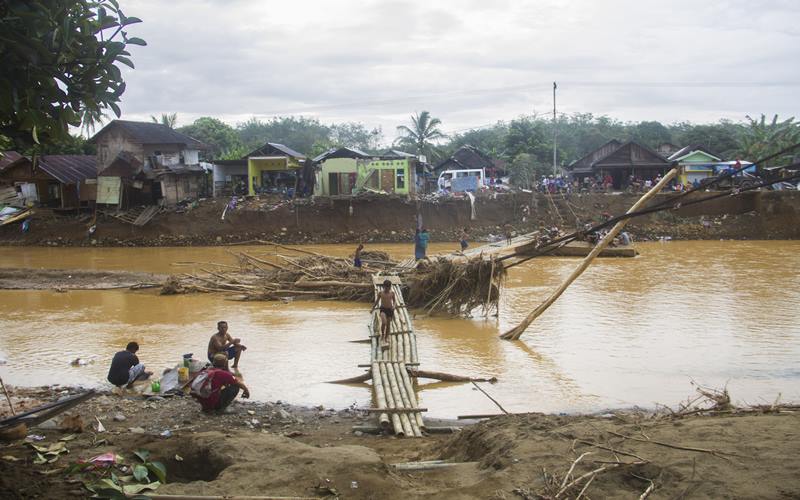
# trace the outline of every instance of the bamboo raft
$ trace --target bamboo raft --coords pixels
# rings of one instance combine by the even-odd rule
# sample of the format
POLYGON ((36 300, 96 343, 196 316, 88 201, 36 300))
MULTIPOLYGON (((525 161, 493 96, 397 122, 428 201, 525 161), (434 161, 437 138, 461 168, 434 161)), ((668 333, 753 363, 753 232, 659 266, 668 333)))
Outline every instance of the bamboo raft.
POLYGON ((379 273, 372 276, 372 280, 376 298, 384 281, 388 279, 392 282, 392 289, 396 298, 396 307, 390 326, 389 349, 382 349, 379 341, 380 329, 380 318, 378 309, 373 310, 370 322, 368 326, 371 350, 370 357, 371 375, 374 400, 377 406, 372 412, 377 414, 379 427, 386 429, 391 427, 397 436, 421 437, 425 427, 421 413, 425 409, 419 407, 417 396, 412 383, 409 367, 415 368, 419 365, 416 338, 411 319, 404 301, 401 288, 402 282, 398 276, 384 276, 379 273))

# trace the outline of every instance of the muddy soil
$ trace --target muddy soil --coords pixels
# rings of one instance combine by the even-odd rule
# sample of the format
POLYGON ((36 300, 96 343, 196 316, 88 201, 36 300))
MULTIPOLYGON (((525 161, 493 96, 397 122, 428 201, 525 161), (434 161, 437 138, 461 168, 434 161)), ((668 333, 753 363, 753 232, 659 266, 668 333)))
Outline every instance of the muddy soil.
MULTIPOLYGON (((87 425, 87 430, 66 444, 71 452, 50 465, 32 465, 33 450, 21 441, 5 445, 0 452, 0 497, 5 498, 59 498, 88 496, 76 477, 62 475, 61 470, 73 461, 112 451, 132 460, 132 451, 146 449, 166 465, 168 483, 157 490, 159 494, 208 495, 267 495, 321 498, 336 493, 341 498, 372 499, 394 498, 497 499, 555 497, 561 490, 561 496, 575 497, 595 472, 584 494, 594 498, 637 498, 653 485, 652 498, 797 498, 800 487, 800 463, 795 458, 800 450, 800 414, 787 410, 766 414, 745 413, 658 419, 637 412, 618 412, 592 416, 556 416, 531 413, 498 417, 466 427, 456 434, 407 439, 353 432, 352 425, 370 424, 370 417, 356 409, 333 411, 322 408, 296 408, 278 402, 262 404, 235 402, 229 414, 204 415, 190 398, 149 399, 103 394, 73 410, 87 425), (425 471, 398 471, 388 464, 439 459, 457 462, 451 467, 425 471), (104 424, 106 432, 96 433, 96 417, 104 424), (581 457, 567 480, 563 478, 577 458, 581 457), (160 435, 169 429, 170 437, 160 435)), ((44 401, 76 389, 13 389, 44 401)), ((45 427, 28 432, 45 436, 43 443, 53 443, 70 432, 45 427)))
POLYGON ((148 273, 121 271, 98 271, 73 269, 75 270, 20 268, 0 268, 0 289, 17 290, 47 290, 52 289, 57 291, 76 290, 102 290, 159 285, 166 280, 167 276, 148 273))
MULTIPOLYGON (((276 202, 272 200, 253 198, 242 203, 239 208, 221 217, 227 200, 204 199, 191 208, 167 209, 142 228, 127 224, 109 215, 99 214, 96 223, 96 232, 89 236, 88 229, 92 224, 92 214, 59 215, 45 209, 37 209, 28 233, 22 234, 18 223, 0 228, 0 245, 93 246, 166 246, 221 245, 262 239, 285 243, 412 242, 417 214, 421 215, 433 241, 457 241, 462 228, 469 227, 472 241, 480 241, 502 233, 504 224, 511 224, 518 233, 554 226, 570 231, 586 223, 603 221, 604 213, 615 215, 624 213, 640 196, 632 194, 591 194, 549 197, 541 194, 516 193, 476 198, 475 215, 472 219, 469 201, 464 199, 411 200, 397 196, 366 196, 349 199, 318 198, 276 202)), ((635 219, 627 228, 639 241, 668 237, 677 239, 800 239, 800 192, 765 192, 746 193, 635 219)), ((655 203, 667 200, 674 195, 667 194, 656 196, 655 203)))

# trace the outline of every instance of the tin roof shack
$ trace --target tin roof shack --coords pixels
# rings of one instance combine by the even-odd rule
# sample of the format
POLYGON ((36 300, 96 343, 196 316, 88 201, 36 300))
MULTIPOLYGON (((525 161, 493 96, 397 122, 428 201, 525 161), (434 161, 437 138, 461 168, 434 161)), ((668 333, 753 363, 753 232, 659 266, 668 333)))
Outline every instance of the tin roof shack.
POLYGON ((34 160, 18 154, 10 154, 3 157, 12 161, 4 161, 0 170, 0 184, 15 187, 24 203, 59 209, 74 209, 93 204, 96 190, 96 157, 92 155, 43 155, 34 160))
POLYGON ((667 172, 671 166, 670 161, 649 148, 635 141, 620 142, 615 140, 611 140, 568 166, 567 171, 575 178, 581 179, 587 176, 598 176, 602 178, 608 174, 612 177, 613 187, 618 189, 626 186, 631 176, 652 179, 667 172))
POLYGON ((341 147, 339 148, 332 148, 311 160, 316 167, 316 177, 314 187, 314 196, 327 196, 352 195, 358 186, 358 161, 370 159, 370 155, 354 148, 341 147))
POLYGON ((128 208, 139 205, 161 204, 171 206, 185 200, 205 196, 208 192, 208 180, 199 161, 199 152, 208 148, 203 143, 169 128, 162 124, 121 120, 113 120, 89 140, 97 145, 98 203, 116 205, 120 208, 128 208))
POLYGON ((721 156, 700 145, 689 145, 673 153, 668 159, 678 163, 679 169, 679 179, 682 184, 692 184, 696 181, 701 182, 704 178, 715 176, 715 166, 724 160, 721 156))
POLYGON ((261 147, 251 152, 244 159, 247 165, 248 183, 248 194, 253 195, 263 193, 277 193, 284 192, 293 194, 300 180, 300 171, 306 162, 306 156, 282 144, 268 142, 261 147))

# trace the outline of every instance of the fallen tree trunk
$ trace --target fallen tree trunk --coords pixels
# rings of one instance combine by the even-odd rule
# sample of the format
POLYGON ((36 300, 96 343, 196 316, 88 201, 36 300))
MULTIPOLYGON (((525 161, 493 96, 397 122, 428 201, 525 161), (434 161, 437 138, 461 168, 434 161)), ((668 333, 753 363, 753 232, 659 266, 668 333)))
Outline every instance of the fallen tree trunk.
POLYGON ((457 375, 439 372, 420 370, 406 367, 410 376, 420 378, 434 379, 436 380, 452 382, 495 382, 497 381, 496 377, 486 378, 480 378, 457 375))

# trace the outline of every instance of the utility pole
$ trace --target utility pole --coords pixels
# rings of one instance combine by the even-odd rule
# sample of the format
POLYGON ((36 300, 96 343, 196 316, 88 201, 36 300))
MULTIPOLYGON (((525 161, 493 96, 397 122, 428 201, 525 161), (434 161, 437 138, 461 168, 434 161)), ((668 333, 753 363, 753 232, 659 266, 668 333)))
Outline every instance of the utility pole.
POLYGON ((556 166, 557 158, 557 127, 556 104, 556 93, 557 85, 555 81, 553 83, 553 176, 557 175, 557 164, 556 166))

